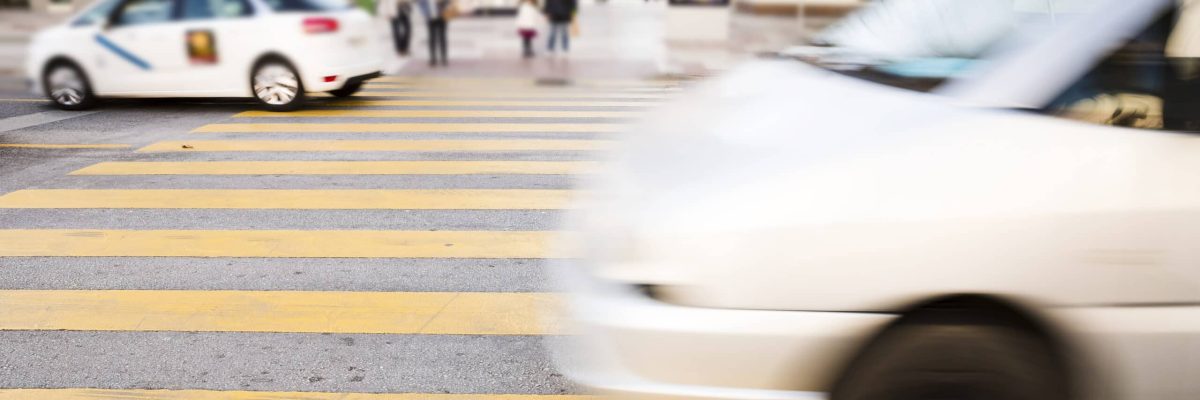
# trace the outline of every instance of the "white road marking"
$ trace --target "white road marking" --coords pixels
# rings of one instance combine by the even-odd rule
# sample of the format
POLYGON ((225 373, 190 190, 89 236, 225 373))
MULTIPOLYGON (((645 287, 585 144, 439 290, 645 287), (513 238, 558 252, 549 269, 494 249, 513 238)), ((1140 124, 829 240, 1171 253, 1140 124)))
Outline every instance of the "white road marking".
POLYGON ((0 132, 5 132, 39 125, 97 113, 98 111, 70 111, 55 110, 1 119, 0 120, 0 132))

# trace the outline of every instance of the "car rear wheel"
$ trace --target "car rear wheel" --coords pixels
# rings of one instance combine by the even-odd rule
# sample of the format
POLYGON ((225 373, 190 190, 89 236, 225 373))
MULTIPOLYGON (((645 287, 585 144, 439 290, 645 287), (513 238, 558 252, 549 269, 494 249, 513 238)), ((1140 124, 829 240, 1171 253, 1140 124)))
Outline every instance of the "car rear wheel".
POLYGON ((258 64, 254 70, 251 80, 252 90, 256 99, 265 108, 272 111, 287 111, 294 110, 302 106, 305 99, 304 88, 299 76, 292 67, 283 61, 271 59, 258 64))
POLYGON ((336 97, 342 98, 351 96, 356 93, 362 88, 363 84, 360 82, 356 82, 354 83, 348 83, 341 88, 336 90, 331 91, 327 92, 336 97))
POLYGON ((79 67, 69 62, 59 62, 49 66, 45 71, 43 77, 43 85, 47 96, 58 108, 66 110, 81 110, 89 108, 95 105, 97 99, 86 76, 79 67))
POLYGON ((1071 398, 1067 374, 1052 349, 1037 336, 1020 328, 1002 325, 965 323, 902 323, 887 331, 860 356, 833 389, 831 400, 930 400, 947 399, 1002 400, 1063 400, 1071 398))

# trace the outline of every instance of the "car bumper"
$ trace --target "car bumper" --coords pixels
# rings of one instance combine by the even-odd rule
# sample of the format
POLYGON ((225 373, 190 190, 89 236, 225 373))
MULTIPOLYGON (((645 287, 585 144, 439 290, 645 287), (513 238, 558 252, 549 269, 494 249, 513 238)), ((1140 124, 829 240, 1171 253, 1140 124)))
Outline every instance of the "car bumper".
POLYGON ((348 83, 364 80, 379 76, 381 70, 381 66, 379 62, 370 62, 350 66, 323 68, 318 68, 304 78, 305 89, 310 92, 322 92, 340 89, 348 83), (334 80, 325 83, 324 79, 329 76, 335 76, 334 80))
POLYGON ((836 372, 865 339, 895 318, 892 314, 714 309, 679 306, 653 300, 631 287, 602 282, 587 276, 582 266, 572 265, 559 268, 560 282, 569 290, 566 319, 570 330, 579 334, 564 338, 552 348, 556 363, 568 377, 602 393, 641 399, 824 399, 824 391, 836 372))

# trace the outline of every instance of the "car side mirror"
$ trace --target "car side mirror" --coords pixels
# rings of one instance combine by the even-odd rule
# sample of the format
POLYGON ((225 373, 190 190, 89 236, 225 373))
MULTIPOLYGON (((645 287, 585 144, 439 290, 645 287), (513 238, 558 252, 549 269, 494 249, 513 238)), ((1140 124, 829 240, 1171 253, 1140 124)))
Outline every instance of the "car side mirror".
POLYGON ((107 31, 118 25, 117 20, 120 13, 112 12, 105 18, 101 21, 100 30, 107 31))

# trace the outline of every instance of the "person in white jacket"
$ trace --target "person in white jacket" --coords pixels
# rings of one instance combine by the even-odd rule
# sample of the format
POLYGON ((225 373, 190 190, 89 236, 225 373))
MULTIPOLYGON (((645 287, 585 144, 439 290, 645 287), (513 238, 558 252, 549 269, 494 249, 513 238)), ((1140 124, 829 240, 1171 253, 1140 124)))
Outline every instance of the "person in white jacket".
POLYGON ((522 39, 523 43, 523 56, 531 59, 534 55, 532 40, 536 37, 538 27, 541 23, 542 15, 535 0, 521 0, 518 9, 516 20, 516 25, 518 33, 522 39))

